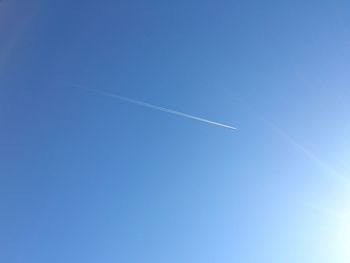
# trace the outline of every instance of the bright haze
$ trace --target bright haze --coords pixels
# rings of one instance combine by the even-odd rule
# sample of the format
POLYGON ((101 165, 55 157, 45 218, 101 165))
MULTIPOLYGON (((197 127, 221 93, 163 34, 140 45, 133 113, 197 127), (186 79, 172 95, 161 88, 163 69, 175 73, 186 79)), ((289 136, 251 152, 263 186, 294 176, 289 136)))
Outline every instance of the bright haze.
POLYGON ((118 262, 141 263, 226 263, 230 262, 253 263, 350 263, 350 182, 350 28, 350 2, 343 0, 287 0, 283 1, 235 0, 182 0, 176 1, 142 0, 61 1, 47 0, 2 0, 0 7, 0 262, 9 263, 113 263, 118 262), (154 109, 159 107, 237 128, 233 130, 154 109), (154 107, 148 107, 106 96, 98 91, 127 98, 135 102, 148 103, 154 107), (73 83, 99 91, 73 88, 66 83, 73 83))

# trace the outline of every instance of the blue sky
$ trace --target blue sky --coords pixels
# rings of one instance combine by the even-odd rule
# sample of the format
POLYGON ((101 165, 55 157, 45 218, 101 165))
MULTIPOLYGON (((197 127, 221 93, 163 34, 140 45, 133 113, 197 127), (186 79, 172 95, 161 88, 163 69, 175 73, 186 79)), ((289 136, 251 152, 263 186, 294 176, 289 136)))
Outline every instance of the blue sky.
POLYGON ((0 262, 132 262, 256 262, 341 263, 349 261, 350 211, 349 157, 350 139, 350 96, 349 3, 345 1, 193 1, 140 1, 79 1, 3 0, 0 4, 0 142, 0 249, 0 262), (138 106, 85 89, 73 88, 71 83, 124 96, 235 126, 239 130, 231 130, 138 106))

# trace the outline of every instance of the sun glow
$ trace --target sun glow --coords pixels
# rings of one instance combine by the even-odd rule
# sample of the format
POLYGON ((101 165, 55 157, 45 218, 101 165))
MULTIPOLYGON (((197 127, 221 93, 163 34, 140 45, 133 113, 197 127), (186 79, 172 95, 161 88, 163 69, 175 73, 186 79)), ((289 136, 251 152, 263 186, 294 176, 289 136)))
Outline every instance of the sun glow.
POLYGON ((334 261, 341 263, 350 262, 350 211, 345 212, 347 213, 340 214, 340 216, 335 219, 334 226, 335 226, 334 231, 333 244, 332 244, 334 251, 336 254, 337 261, 334 261))
POLYGON ((323 203, 328 203, 328 205, 315 205, 315 203, 311 206, 314 211, 317 211, 318 217, 320 222, 323 222, 321 231, 323 232, 322 236, 322 240, 320 244, 319 252, 320 259, 325 260, 321 262, 346 263, 350 262, 350 198, 346 198, 343 197, 336 200, 333 200, 332 204, 325 202, 323 203))

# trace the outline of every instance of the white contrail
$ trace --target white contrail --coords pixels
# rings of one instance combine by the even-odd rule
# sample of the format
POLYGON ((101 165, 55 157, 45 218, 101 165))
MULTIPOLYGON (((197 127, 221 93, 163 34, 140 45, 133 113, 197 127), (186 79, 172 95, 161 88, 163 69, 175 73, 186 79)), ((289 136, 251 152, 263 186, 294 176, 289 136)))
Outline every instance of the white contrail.
POLYGON ((126 97, 114 94, 104 91, 87 87, 85 87, 77 85, 72 85, 72 86, 85 89, 91 90, 93 91, 101 94, 107 96, 124 101, 138 105, 156 110, 157 110, 168 113, 187 118, 218 126, 231 129, 237 129, 235 127, 221 123, 202 118, 198 117, 188 114, 174 110, 162 107, 145 102, 126 97))

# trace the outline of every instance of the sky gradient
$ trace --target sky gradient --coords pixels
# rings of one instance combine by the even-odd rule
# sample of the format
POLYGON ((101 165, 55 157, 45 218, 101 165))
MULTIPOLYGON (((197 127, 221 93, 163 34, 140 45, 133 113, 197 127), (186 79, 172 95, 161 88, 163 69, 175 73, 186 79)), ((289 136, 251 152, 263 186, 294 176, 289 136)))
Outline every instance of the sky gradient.
POLYGON ((341 0, 215 1, 103 0, 99 1, 2 0, 0 6, 0 261, 8 263, 138 262, 149 263, 237 262, 248 263, 347 263, 350 259, 350 102, 350 15, 350 2, 341 0), (93 91, 89 88, 145 102, 236 127, 232 130, 142 107, 93 91), (73 85, 87 87, 80 90, 73 85))

